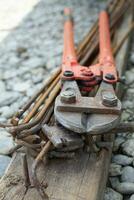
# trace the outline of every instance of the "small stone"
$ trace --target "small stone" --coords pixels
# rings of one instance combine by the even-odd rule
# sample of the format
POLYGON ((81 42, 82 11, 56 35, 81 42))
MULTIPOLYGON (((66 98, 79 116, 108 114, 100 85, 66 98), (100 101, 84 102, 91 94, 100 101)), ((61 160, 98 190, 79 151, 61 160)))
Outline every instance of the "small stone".
POLYGON ((40 83, 36 84, 32 89, 31 87, 30 91, 26 91, 28 92, 26 93, 28 97, 30 97, 34 95, 36 93, 37 93, 38 90, 42 87, 42 83, 40 83))
POLYGON ((134 200, 134 193, 130 198, 130 200, 134 200))
POLYGON ((107 187, 105 191, 104 198, 104 200, 123 200, 123 196, 122 195, 111 188, 109 188, 107 187))
POLYGON ((14 147, 13 139, 12 138, 5 130, 1 130, 0 135, 0 154, 5 155, 7 155, 10 149, 14 147))
POLYGON ((25 74, 24 72, 23 79, 24 81, 31 80, 32 76, 30 72, 26 72, 25 74))
POLYGON ((130 195, 123 195, 123 200, 130 200, 130 195))
POLYGON ((23 66, 25 66, 31 69, 41 67, 45 66, 44 65, 44 63, 43 63, 41 58, 35 57, 30 57, 29 59, 24 61, 23 64, 23 66))
POLYGON ((18 66, 19 62, 20 62, 19 58, 15 55, 16 56, 12 55, 9 55, 8 60, 9 65, 12 67, 14 67, 18 66))
POLYGON ((130 108, 130 109, 134 107, 134 105, 132 101, 126 100, 127 101, 123 101, 122 104, 122 108, 125 109, 130 108))
POLYGON ((5 106, 0 108, 0 112, 1 116, 8 119, 12 117, 15 112, 15 110, 10 106, 5 106))
POLYGON ((124 99, 126 100, 133 101, 134 97, 134 88, 130 88, 128 89, 127 89, 124 99))
POLYGON ((5 91, 5 82, 4 81, 0 81, 0 92, 3 93, 1 92, 5 91))
POLYGON ((134 133, 128 133, 127 136, 128 139, 134 139, 134 133))
POLYGON ((30 81, 27 81, 23 82, 18 82, 18 83, 14 85, 13 90, 19 92, 25 92, 31 87, 32 83, 30 81))
POLYGON ((49 70, 53 69, 54 68, 55 68, 60 65, 61 60, 62 59, 58 57, 53 59, 48 60, 48 62, 46 64, 46 68, 49 70))
POLYGON ((19 101, 14 102, 11 106, 11 110, 13 110, 15 112, 20 108, 23 106, 24 106, 24 104, 28 101, 28 97, 24 97, 20 99, 17 100, 19 101))
POLYGON ((54 68, 55 66, 56 68, 56 63, 54 59, 52 60, 47 61, 46 66, 47 70, 48 68, 49 70, 54 68))
POLYGON ((130 166, 126 166, 128 167, 124 167, 122 171, 121 180, 123 182, 127 182, 134 183, 134 168, 130 166))
POLYGON ((130 115, 129 119, 128 117, 128 122, 134 121, 134 116, 132 115, 130 115))
POLYGON ((32 79, 34 84, 36 84, 42 82, 44 77, 40 74, 41 75, 35 76, 33 76, 32 79))
POLYGON ((123 143, 122 147, 123 153, 130 156, 134 156, 134 139, 129 139, 124 143, 123 143))
POLYGON ((25 53, 27 50, 25 47, 19 47, 16 49, 18 56, 21 56, 21 54, 25 53))
POLYGON ((123 144, 125 140, 124 137, 117 137, 114 142, 113 152, 117 152, 121 146, 121 144, 123 144))
POLYGON ((4 175, 5 171, 11 160, 11 158, 7 156, 0 155, 0 178, 4 175))
POLYGON ((126 79, 126 84, 130 84, 134 82, 134 75, 132 70, 130 70, 126 71, 126 75, 125 73, 126 79))
POLYGON ((20 72, 16 70, 12 71, 8 70, 10 71, 5 71, 3 74, 3 75, 2 79, 5 80, 16 77, 19 73, 20 72))
POLYGON ((124 182, 122 182, 122 184, 121 182, 117 188, 117 191, 123 194, 133 194, 134 192, 134 183, 124 182))
POLYGON ((121 120, 125 122, 126 121, 128 121, 128 119, 130 116, 130 114, 124 111, 123 111, 121 116, 121 120))
POLYGON ((0 117, 0 123, 7 122, 7 119, 3 117, 0 117))
POLYGON ((120 165, 127 166, 125 165, 130 165, 132 163, 133 159, 132 157, 129 157, 125 155, 119 154, 114 156, 113 155, 112 162, 113 162, 120 165))
POLYGON ((130 60, 133 65, 134 63, 134 53, 132 53, 130 57, 130 60))
POLYGON ((110 163, 109 175, 112 176, 117 176, 121 175, 122 172, 121 171, 122 167, 119 165, 112 163, 111 165, 110 163))
POLYGON ((21 58, 24 60, 26 60, 30 58, 27 52, 22 54, 21 53, 21 58))
POLYGON ((12 104, 13 102, 17 100, 20 96, 20 94, 16 92, 5 92, 1 95, 0 100, 0 106, 4 106, 12 104))
POLYGON ((114 177, 110 178, 110 181, 113 189, 114 189, 118 192, 122 194, 133 194, 134 192, 134 183, 124 182, 119 182, 119 179, 117 177, 114 177))

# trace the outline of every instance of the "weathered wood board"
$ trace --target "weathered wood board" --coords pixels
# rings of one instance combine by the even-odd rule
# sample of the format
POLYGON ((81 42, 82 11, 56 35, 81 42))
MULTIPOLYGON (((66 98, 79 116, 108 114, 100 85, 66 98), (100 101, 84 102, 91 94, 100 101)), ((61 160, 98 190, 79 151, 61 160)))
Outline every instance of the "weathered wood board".
MULTIPOLYGON (((111 140, 108 136, 108 141, 110 142, 110 146, 109 150, 104 149, 103 148, 99 154, 89 154, 81 151, 76 155, 75 159, 54 159, 50 160, 46 166, 40 165, 38 172, 39 179, 47 182, 49 186, 46 190, 46 195, 47 193, 48 197, 43 199, 56 200, 102 200, 108 174, 108 170, 111 157, 112 148, 113 142, 113 137, 111 140)), ((0 182, 0 200, 42 200, 35 188, 30 188, 27 190, 25 189, 21 162, 21 158, 20 151, 14 155, 11 163, 4 176, 0 182)), ((126 65, 126 64, 129 42, 128 38, 119 52, 116 58, 116 64, 121 75, 126 65)), ((120 40, 127 30, 126 26, 128 27, 132 20, 131 14, 130 13, 126 15, 123 23, 120 26, 118 33, 116 34, 115 41, 120 41, 120 40)), ((29 156, 29 163, 31 162, 31 158, 29 156)), ((118 85, 118 92, 121 85, 118 85)))

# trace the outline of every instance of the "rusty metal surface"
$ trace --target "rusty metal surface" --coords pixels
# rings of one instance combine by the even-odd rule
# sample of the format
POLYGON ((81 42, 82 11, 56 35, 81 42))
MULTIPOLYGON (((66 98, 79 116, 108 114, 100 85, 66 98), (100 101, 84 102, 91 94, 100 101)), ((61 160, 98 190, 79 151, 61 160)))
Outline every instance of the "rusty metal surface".
MULTIPOLYGON (((70 151, 75 150, 79 148, 82 148, 84 144, 84 143, 80 135, 76 134, 75 133, 68 130, 61 126, 56 125, 52 126, 49 126, 45 124, 45 125, 42 126, 42 129, 47 138, 51 141, 54 146, 54 147, 59 148, 59 151, 61 147, 62 151, 70 151)), ((58 149, 57 150, 58 152, 58 149)))

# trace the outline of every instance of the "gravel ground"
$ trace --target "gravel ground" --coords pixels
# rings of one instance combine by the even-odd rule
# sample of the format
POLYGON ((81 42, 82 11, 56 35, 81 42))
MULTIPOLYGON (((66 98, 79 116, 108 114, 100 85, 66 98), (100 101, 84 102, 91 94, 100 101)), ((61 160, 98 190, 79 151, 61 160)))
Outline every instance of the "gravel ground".
MULTIPOLYGON (((109 178, 108 187, 106 190, 105 196, 104 200, 134 200, 134 133, 125 133, 127 134, 118 133, 115 142, 114 146, 112 159, 109 172, 109 178)), ((128 64, 128 70, 126 71, 125 78, 126 76, 125 92, 122 104, 123 108, 122 119, 125 122, 134 121, 134 67, 134 43, 133 41, 132 43, 131 52, 130 52, 128 64)), ((134 37, 133 40, 134 41, 134 37)))
MULTIPOLYGON (((0 89, 1 93, 0 104, 0 122, 4 122, 8 120, 18 108, 22 106, 34 92, 39 89, 44 81, 48 78, 55 67, 60 66, 63 44, 63 40, 62 36, 63 32, 63 14, 62 12, 65 6, 70 6, 73 10, 75 25, 75 40, 76 46, 84 36, 97 18, 99 12, 104 6, 105 2, 90 0, 61 0, 41 0, 38 4, 17 28, 10 33, 0 44, 0 89)), ((112 161, 110 168, 108 186, 106 191, 104 200, 134 200, 134 134, 118 134, 115 143, 112 161)), ((126 94, 123 101, 123 108, 122 121, 133 121, 134 105, 134 71, 133 67, 134 63, 134 44, 130 57, 130 68, 126 73, 126 94)), ((0 177, 2 176, 6 167, 10 161, 10 158, 6 154, 9 149, 14 145, 12 140, 8 133, 5 132, 5 130, 1 130, 0 139, 0 177)))

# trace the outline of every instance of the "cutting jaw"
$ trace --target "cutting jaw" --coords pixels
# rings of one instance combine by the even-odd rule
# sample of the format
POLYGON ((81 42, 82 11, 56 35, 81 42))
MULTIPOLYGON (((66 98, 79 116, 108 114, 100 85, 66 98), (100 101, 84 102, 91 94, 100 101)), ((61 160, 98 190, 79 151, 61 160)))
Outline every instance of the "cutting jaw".
POLYGON ((93 135, 102 134, 106 133, 111 130, 118 125, 118 124, 120 120, 120 116, 112 114, 107 115, 105 114, 88 114, 80 113, 62 112, 55 109, 55 116, 57 121, 65 127, 70 130, 77 133, 82 134, 89 134, 93 135))
POLYGON ((55 103, 55 107, 54 112, 56 120, 61 124, 68 129, 77 133, 84 134, 99 134, 104 133, 116 127, 120 120, 121 107, 121 103, 120 101, 116 96, 112 85, 110 85, 104 82, 101 83, 99 88, 95 96, 96 97, 82 97, 78 87, 75 81, 69 81, 65 83, 59 96, 57 96, 55 103), (67 95, 63 100, 63 95, 66 90, 66 96, 68 91, 73 91, 72 94, 74 93, 75 95, 75 102, 69 102, 69 99, 67 99, 67 95))

